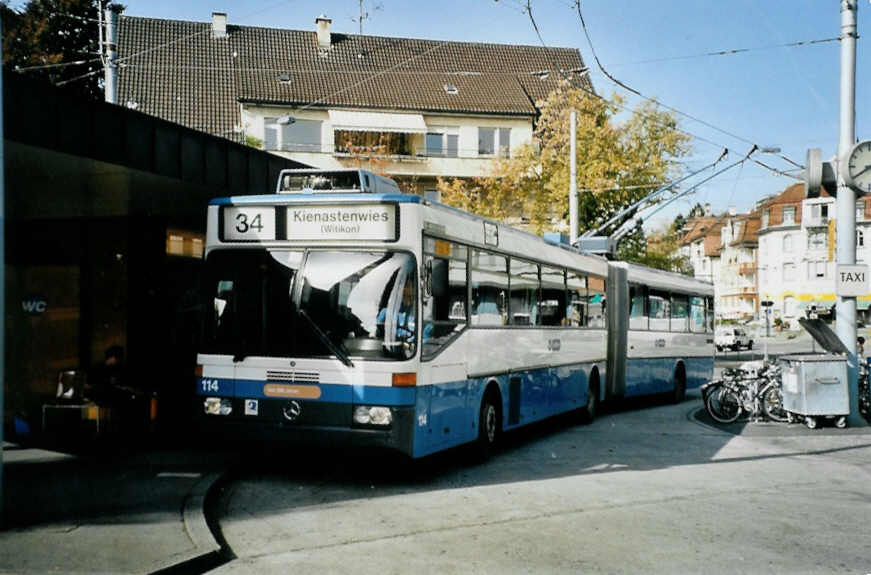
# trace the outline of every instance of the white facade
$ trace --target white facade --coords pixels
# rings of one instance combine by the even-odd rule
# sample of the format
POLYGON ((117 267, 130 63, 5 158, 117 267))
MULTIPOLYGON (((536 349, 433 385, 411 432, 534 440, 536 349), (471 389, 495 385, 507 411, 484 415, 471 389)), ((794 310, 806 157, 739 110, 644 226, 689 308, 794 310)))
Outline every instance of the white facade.
POLYGON ((755 238, 753 242, 743 241, 741 237, 743 226, 747 225, 749 220, 738 218, 728 218, 720 231, 722 249, 720 254, 719 273, 715 287, 717 312, 719 317, 734 319, 748 317, 755 315, 758 303, 756 279, 756 251, 755 238))
MULTIPOLYGON (((788 223, 772 226, 763 226, 759 233, 759 258, 760 298, 773 301, 773 314, 790 322, 792 326, 799 317, 806 317, 814 308, 819 315, 827 315, 835 304, 836 238, 835 230, 836 200, 830 197, 802 200, 802 216, 800 224, 788 223)), ((860 200, 857 204, 857 255, 857 263, 871 263, 871 248, 868 244, 871 239, 871 221, 865 218, 864 201, 860 200)), ((860 310, 868 307, 869 297, 861 297, 857 303, 860 310)))
POLYGON ((495 158, 513 154, 521 146, 533 140, 532 117, 504 116, 461 116, 364 110, 331 110, 257 106, 245 104, 242 109, 243 130, 246 137, 260 144, 266 150, 321 169, 347 168, 369 158, 366 150, 346 150, 339 139, 342 134, 366 132, 373 137, 386 133, 401 141, 399 152, 386 155, 376 152, 374 159, 381 171, 392 176, 425 178, 433 181, 438 177, 480 177, 489 175, 495 158))

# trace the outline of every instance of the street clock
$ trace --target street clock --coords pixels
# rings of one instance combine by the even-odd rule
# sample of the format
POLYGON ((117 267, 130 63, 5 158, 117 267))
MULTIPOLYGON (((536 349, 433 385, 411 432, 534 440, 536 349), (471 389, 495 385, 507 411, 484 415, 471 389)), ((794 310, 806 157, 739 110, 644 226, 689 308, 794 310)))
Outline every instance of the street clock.
POLYGON ((823 162, 821 150, 817 148, 808 149, 807 156, 805 178, 805 196, 809 198, 815 198, 820 197, 821 190, 825 190, 831 196, 836 196, 837 190, 837 182, 833 162, 823 162))
POLYGON ((844 159, 844 164, 841 171, 845 184, 849 186, 855 191, 860 194, 871 193, 871 141, 866 140, 858 142, 852 146, 844 159))

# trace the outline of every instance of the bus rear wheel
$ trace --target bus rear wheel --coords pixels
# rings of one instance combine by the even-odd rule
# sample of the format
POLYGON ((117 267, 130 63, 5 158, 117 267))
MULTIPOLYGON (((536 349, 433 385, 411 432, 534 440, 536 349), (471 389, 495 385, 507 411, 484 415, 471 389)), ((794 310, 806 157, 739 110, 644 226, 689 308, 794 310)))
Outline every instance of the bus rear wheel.
POLYGON ((683 402, 686 396, 686 373, 684 365, 681 363, 676 367, 674 376, 672 400, 675 404, 683 402))
POLYGON ((489 390, 485 394, 482 400, 479 413, 478 436, 475 445, 475 450, 480 459, 484 459, 489 458, 494 452, 496 448, 500 434, 500 424, 501 420, 498 396, 496 392, 489 390))
POLYGON ((580 409, 580 421, 585 424, 592 423, 595 419, 598 410, 599 388, 599 384, 598 373, 596 372, 592 377, 588 390, 586 405, 580 409))

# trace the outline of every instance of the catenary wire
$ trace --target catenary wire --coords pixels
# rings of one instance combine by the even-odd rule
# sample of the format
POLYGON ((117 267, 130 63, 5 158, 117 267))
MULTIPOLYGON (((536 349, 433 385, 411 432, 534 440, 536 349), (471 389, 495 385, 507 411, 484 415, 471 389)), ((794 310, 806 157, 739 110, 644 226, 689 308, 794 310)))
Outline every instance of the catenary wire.
MULTIPOLYGON (((574 4, 585 36, 590 46, 591 51, 598 66, 602 73, 613 82, 619 86, 649 102, 662 107, 686 118, 701 124, 723 134, 748 144, 756 146, 755 142, 729 131, 723 129, 711 123, 677 109, 653 98, 647 97, 639 91, 630 87, 613 76, 605 69, 598 57, 586 26, 581 7, 581 0, 574 0, 574 4)), ((782 155, 781 158, 796 166, 800 165, 782 155)), ((771 169, 768 165, 760 164, 767 168, 771 169)), ((530 0, 526 0, 528 5, 530 0)))

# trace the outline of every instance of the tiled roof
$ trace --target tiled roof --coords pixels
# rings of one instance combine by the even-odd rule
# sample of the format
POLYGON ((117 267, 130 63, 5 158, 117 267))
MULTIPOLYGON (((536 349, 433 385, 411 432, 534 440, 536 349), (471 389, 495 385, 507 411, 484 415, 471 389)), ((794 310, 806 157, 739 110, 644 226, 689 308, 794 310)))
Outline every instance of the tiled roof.
POLYGON ((714 216, 703 216, 699 217, 693 218, 686 223, 684 235, 679 242, 683 245, 689 244, 702 237, 707 233, 708 229, 716 223, 719 218, 714 216))
POLYGON ((753 246, 758 244, 758 232, 761 227, 761 218, 755 213, 748 216, 740 222, 739 231, 735 238, 730 245, 734 246, 744 245, 753 246))
MULTIPOLYGON (((799 224, 802 220, 802 202, 805 197, 804 184, 798 183, 790 186, 779 194, 762 203, 760 210, 769 210, 768 226, 777 226, 782 224, 783 220, 783 209, 790 206, 795 208, 794 219, 794 224, 799 224)), ((825 198, 829 195, 823 191, 821 193, 825 198)))
POLYGON ((724 225, 722 221, 717 221, 706 233, 704 239, 704 250, 705 256, 711 257, 714 256, 718 256, 722 250, 722 245, 721 230, 724 225))
MULTIPOLYGON (((318 49, 316 32, 229 25, 227 37, 213 38, 210 23, 203 23, 121 16, 119 26, 119 103, 135 102, 138 110, 195 128, 227 136, 240 121, 239 102, 266 103, 300 106, 404 110, 441 113, 518 115, 535 116, 536 105, 561 84, 564 75, 585 67, 578 50, 570 49, 397 38, 332 33, 330 50, 324 55, 318 49), (445 85, 455 85, 457 93, 447 93, 445 85)), ((592 90, 586 75, 578 80, 592 90)))

